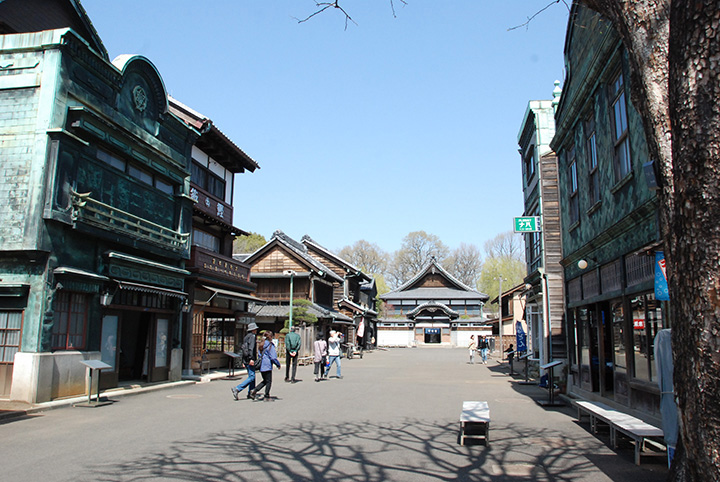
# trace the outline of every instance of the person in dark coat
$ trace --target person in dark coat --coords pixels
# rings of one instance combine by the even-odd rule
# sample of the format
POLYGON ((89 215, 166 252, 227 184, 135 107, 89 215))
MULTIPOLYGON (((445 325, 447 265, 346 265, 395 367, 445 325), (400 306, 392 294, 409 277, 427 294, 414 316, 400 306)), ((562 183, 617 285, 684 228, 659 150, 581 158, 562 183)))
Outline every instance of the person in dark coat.
POLYGON ((259 327, 253 322, 247 326, 247 333, 243 340, 241 348, 242 354, 242 360, 244 365, 247 370, 247 378, 235 387, 231 388, 232 393, 235 400, 238 400, 238 394, 247 387, 249 388, 247 398, 251 398, 249 394, 255 387, 255 381, 256 377, 254 364, 257 357, 257 349, 256 334, 259 327))
POLYGON ((482 363, 487 365, 488 343, 487 338, 484 336, 480 338, 480 339, 478 347, 479 347, 481 353, 482 363))
POLYGON ((509 348, 505 350, 505 353, 507 353, 507 358, 509 362, 510 370, 510 375, 513 375, 513 365, 515 352, 514 345, 510 344, 509 348))
POLYGON ((265 389, 263 401, 271 401, 270 392, 272 384, 272 368, 275 364, 279 370, 281 365, 277 357, 277 352, 273 340, 274 335, 272 331, 268 330, 263 333, 265 339, 262 350, 260 367, 259 370, 263 379, 259 385, 249 393, 250 398, 254 399, 258 391, 265 389))
POLYGON ((285 382, 289 382, 296 383, 296 373, 297 369, 299 352, 301 347, 301 338, 298 332, 298 327, 293 327, 287 335, 285 339, 286 355, 286 369, 285 382))

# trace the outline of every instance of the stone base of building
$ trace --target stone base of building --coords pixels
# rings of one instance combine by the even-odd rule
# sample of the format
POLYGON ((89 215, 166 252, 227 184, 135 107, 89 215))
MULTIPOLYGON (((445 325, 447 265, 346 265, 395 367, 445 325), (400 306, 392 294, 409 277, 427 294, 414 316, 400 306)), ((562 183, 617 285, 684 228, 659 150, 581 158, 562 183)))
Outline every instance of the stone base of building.
MULTIPOLYGON (((46 402, 56 399, 87 394, 87 388, 86 366, 79 362, 90 360, 100 360, 101 352, 62 351, 53 353, 16 353, 14 360, 13 378, 10 398, 14 401, 20 401, 32 404, 46 402)), ((96 380, 94 380, 93 392, 97 391, 96 380)))

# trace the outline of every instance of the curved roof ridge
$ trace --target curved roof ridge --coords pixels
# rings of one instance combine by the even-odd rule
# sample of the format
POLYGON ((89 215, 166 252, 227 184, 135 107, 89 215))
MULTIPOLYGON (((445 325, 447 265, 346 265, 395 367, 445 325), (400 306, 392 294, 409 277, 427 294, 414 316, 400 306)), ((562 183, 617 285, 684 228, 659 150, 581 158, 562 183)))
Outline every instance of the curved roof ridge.
POLYGON ((427 308, 434 312, 434 309, 438 309, 442 310, 445 314, 452 318, 456 318, 460 316, 458 312, 453 310, 445 304, 437 302, 436 300, 432 300, 418 306, 406 314, 408 318, 414 317, 427 308))
POLYGON ((458 287, 466 291, 472 291, 480 294, 484 294, 466 285, 453 276, 439 264, 436 257, 432 256, 428 262, 415 276, 395 290, 393 291, 401 291, 406 290, 425 275, 431 267, 435 267, 450 281, 458 287))

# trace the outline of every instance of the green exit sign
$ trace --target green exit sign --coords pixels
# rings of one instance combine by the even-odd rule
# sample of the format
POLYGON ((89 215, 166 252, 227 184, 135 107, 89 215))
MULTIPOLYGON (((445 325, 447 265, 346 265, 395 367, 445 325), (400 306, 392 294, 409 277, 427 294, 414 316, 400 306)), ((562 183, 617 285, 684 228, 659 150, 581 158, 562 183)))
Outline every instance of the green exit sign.
POLYGON ((514 217, 514 232, 518 233, 539 232, 540 230, 540 217, 536 216, 528 216, 524 217, 514 217))

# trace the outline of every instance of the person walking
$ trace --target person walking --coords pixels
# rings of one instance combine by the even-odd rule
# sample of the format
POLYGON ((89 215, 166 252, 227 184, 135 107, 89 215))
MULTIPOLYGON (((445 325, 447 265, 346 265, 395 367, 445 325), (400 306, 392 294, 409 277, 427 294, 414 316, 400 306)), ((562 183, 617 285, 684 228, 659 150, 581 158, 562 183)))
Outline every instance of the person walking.
POLYGON ((277 357, 277 352, 273 340, 274 335, 272 331, 268 330, 263 333, 265 339, 263 345, 259 370, 263 379, 261 383, 254 389, 249 392, 250 398, 255 399, 257 392, 264 388, 265 390, 263 401, 271 401, 270 392, 272 384, 272 368, 275 364, 279 370, 281 365, 277 357))
POLYGON ((318 333, 313 346, 314 350, 314 355, 313 359, 314 363, 314 369, 315 381, 318 382, 325 376, 325 368, 326 358, 328 353, 327 348, 327 342, 323 338, 322 333, 318 333))
POLYGON ((298 332, 298 327, 293 327, 287 335, 285 339, 286 355, 286 371, 285 382, 290 382, 295 383, 299 352, 301 345, 301 338, 298 332), (291 371, 291 364, 292 366, 292 374, 291 371))
POLYGON ((470 335, 470 340, 468 346, 470 360, 469 364, 474 364, 475 354, 475 353, 477 349, 477 344, 474 335, 470 335))
POLYGON ((481 336, 479 343, 479 347, 481 355, 482 362, 483 364, 487 364, 487 360, 488 348, 489 348, 487 338, 483 336, 482 338, 481 336))
POLYGON ((257 358, 257 348, 256 333, 259 327, 252 321, 248 326, 246 335, 241 346, 242 358, 243 363, 247 371, 247 378, 235 387, 231 388, 232 394, 235 400, 238 400, 238 394, 248 386, 248 393, 247 398, 251 398, 249 392, 255 388, 256 375, 255 370, 255 361, 257 358))
POLYGON ((328 349, 329 363, 328 363, 326 375, 328 375, 331 367, 334 362, 336 365, 336 378, 341 379, 343 378, 341 374, 340 347, 340 343, 341 339, 339 335, 335 330, 330 330, 330 337, 328 340, 328 349))
POLYGON ((513 375, 513 365, 515 352, 513 344, 510 344, 508 349, 505 350, 505 353, 507 353, 507 358, 509 362, 510 370, 510 375, 513 375))

